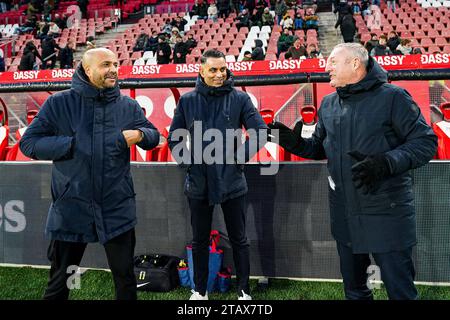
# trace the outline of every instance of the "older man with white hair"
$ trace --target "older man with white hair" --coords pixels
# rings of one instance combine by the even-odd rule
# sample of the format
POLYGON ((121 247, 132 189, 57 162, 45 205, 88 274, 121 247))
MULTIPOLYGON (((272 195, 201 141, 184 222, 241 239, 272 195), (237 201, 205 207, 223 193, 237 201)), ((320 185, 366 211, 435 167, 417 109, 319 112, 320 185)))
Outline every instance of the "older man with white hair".
POLYGON ((381 276, 390 299, 417 299, 417 291, 413 283, 415 272, 412 257, 412 250, 416 243, 416 225, 412 179, 410 170, 425 165, 435 155, 437 144, 436 136, 421 114, 420 109, 407 91, 387 82, 387 74, 367 52, 362 45, 354 43, 336 45, 327 61, 326 70, 330 76, 330 84, 337 91, 324 97, 318 112, 319 120, 312 138, 306 139, 301 138, 302 122, 298 122, 293 130, 278 122, 268 126, 272 129, 279 129, 279 143, 288 151, 301 157, 315 159, 328 159, 329 202, 331 219, 331 230, 337 244, 346 299, 373 299, 372 292, 367 285, 368 277, 367 269, 371 266, 370 253, 381 272, 381 276))

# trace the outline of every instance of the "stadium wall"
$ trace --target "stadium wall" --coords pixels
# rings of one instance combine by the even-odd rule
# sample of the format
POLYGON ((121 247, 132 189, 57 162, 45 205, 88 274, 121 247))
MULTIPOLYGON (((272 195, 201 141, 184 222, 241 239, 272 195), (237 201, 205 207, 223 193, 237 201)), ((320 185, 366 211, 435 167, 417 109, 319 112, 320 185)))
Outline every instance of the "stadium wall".
MULTIPOLYGON (((331 236, 328 205, 327 169, 325 162, 281 163, 278 175, 260 175, 260 165, 247 165, 245 170, 249 186, 247 222, 251 256, 251 276, 328 279, 340 279, 339 264, 334 240, 331 236)), ((51 164, 47 162, 5 162, 0 164, 0 263, 40 265, 49 265, 46 255, 48 242, 44 235, 47 213, 51 200, 50 182, 51 178, 51 164)), ((138 217, 136 254, 155 253, 166 253, 185 258, 185 247, 191 240, 190 216, 186 199, 183 193, 184 170, 171 163, 132 163, 132 170, 137 198, 138 217)), ((450 162, 436 161, 413 172, 416 199, 418 244, 413 252, 417 273, 416 281, 437 282, 450 282, 450 224, 448 187, 450 183, 450 162)), ((104 249, 98 244, 88 245, 81 267, 108 268, 104 249)), ((221 210, 217 205, 212 225, 226 236, 226 231, 221 210)), ((231 247, 225 236, 221 243, 225 253, 225 265, 232 265, 231 247)))

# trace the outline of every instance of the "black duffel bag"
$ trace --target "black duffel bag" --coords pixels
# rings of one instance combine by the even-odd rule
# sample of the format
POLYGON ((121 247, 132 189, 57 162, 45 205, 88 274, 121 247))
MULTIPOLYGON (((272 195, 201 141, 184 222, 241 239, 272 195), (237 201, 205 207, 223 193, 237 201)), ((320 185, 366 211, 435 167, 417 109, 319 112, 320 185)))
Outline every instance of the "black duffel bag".
POLYGON ((134 271, 137 283, 137 290, 144 291, 167 292, 179 286, 179 277, 177 268, 180 258, 173 256, 161 254, 149 254, 145 255, 139 255, 134 258, 134 271))

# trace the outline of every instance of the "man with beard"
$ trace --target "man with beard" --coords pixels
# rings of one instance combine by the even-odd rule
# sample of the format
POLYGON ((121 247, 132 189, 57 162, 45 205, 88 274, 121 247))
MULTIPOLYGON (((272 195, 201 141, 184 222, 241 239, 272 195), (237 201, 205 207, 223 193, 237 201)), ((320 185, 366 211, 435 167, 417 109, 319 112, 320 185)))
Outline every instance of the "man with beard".
POLYGON ((135 144, 146 150, 154 148, 159 142, 159 132, 146 118, 141 108, 137 102, 126 96, 121 95, 118 83, 118 60, 113 52, 103 47, 86 51, 73 77, 71 89, 51 95, 46 101, 20 141, 20 149, 26 156, 39 160, 53 160, 51 193, 52 197, 45 233, 51 242, 47 252, 51 265, 49 280, 43 299, 66 300, 69 296, 68 279, 74 271, 72 267, 80 264, 87 244, 91 242, 99 242, 104 246, 114 282, 116 299, 125 300, 136 300, 136 282, 133 262, 135 242, 136 208, 134 188, 130 170, 130 146, 135 144))

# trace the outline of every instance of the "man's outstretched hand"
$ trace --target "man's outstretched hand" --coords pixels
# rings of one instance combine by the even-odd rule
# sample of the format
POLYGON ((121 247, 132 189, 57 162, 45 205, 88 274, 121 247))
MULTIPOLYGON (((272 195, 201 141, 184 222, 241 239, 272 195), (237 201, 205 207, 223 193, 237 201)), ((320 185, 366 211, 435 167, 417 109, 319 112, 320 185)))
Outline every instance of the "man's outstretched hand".
POLYGON ((269 127, 268 138, 269 141, 274 141, 273 130, 278 130, 279 135, 279 139, 278 144, 291 153, 300 152, 303 146, 304 140, 301 136, 303 124, 302 121, 298 121, 292 131, 289 127, 280 122, 269 123, 268 126, 269 127))

